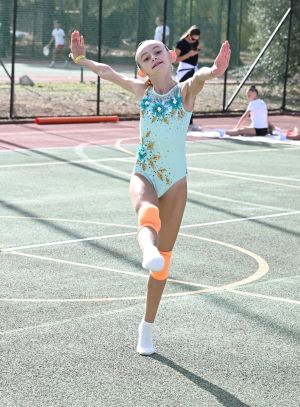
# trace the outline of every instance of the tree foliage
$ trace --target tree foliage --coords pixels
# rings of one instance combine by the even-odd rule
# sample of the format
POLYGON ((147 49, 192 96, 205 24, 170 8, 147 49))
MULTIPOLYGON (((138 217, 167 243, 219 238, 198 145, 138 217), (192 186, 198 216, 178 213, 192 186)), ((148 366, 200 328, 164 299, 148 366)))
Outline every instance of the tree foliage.
MULTIPOLYGON (((258 54, 265 44, 290 6, 291 0, 278 0, 275 2, 272 0, 251 0, 249 17, 253 24, 255 30, 250 39, 251 44, 250 48, 253 54, 258 54)), ((269 80, 273 82, 281 82, 284 80, 287 46, 289 22, 289 17, 280 29, 268 50, 260 62, 255 74, 262 74, 267 73, 269 80)), ((292 22, 291 39, 289 59, 289 76, 292 77, 299 73, 300 55, 300 22, 299 18, 300 10, 300 2, 293 1, 293 5, 292 22)))

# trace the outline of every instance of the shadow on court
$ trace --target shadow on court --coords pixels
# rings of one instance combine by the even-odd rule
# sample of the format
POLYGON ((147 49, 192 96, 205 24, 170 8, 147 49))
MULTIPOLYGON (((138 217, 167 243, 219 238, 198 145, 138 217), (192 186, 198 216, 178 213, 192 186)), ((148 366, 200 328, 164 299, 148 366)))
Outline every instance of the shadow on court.
POLYGON ((201 389, 209 393, 215 397, 223 406, 228 407, 252 407, 249 405, 244 403, 236 397, 230 393, 218 386, 210 382, 199 376, 179 365, 170 359, 158 353, 154 354, 149 357, 172 369, 179 373, 185 377, 201 389))

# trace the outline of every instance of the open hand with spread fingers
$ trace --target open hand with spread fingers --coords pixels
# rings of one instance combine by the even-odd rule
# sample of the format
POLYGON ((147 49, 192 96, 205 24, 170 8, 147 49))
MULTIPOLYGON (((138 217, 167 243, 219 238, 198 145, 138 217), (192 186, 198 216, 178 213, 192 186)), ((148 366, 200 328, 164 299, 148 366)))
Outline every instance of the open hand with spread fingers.
POLYGON ((80 35, 79 31, 74 31, 71 36, 71 46, 72 58, 75 63, 77 63, 77 60, 80 56, 81 58, 79 59, 85 58, 86 50, 84 42, 84 39, 82 35, 80 35))
POLYGON ((230 59, 231 52, 230 45, 228 41, 225 41, 222 45, 218 55, 215 60, 212 69, 212 74, 215 76, 222 76, 228 67, 230 59))

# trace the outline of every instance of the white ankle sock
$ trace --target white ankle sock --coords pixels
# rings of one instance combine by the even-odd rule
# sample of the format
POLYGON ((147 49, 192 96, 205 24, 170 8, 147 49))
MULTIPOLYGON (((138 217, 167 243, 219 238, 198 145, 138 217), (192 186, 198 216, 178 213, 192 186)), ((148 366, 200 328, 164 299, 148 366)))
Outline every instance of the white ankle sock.
POLYGON ((149 323, 145 321, 144 322, 144 318, 139 325, 139 330, 138 328, 139 335, 137 347, 137 352, 141 355, 148 356, 154 353, 155 353, 152 340, 152 329, 154 324, 153 323, 149 323))
POLYGON ((151 246, 151 247, 145 249, 143 253, 143 258, 142 267, 145 269, 150 270, 155 272, 160 271, 163 269, 164 265, 164 259, 161 255, 158 250, 155 246, 151 246))

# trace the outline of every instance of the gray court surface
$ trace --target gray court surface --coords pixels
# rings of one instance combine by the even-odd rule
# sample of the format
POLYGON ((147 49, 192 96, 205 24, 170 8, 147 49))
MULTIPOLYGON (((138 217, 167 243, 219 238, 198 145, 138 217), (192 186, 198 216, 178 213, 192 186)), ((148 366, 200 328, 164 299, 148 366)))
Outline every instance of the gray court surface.
POLYGON ((1 199, 0 204, 1 246, 0 331, 0 407, 13 407, 180 406, 189 407, 299 407, 299 292, 300 180, 299 147, 292 145, 232 141, 210 140, 187 143, 189 175, 189 199, 172 261, 171 273, 159 311, 154 331, 156 354, 150 357, 142 357, 135 352, 138 325, 143 315, 147 275, 140 265, 141 257, 136 239, 136 217, 129 200, 128 183, 133 164, 135 145, 81 146, 70 148, 0 152, 1 199))

